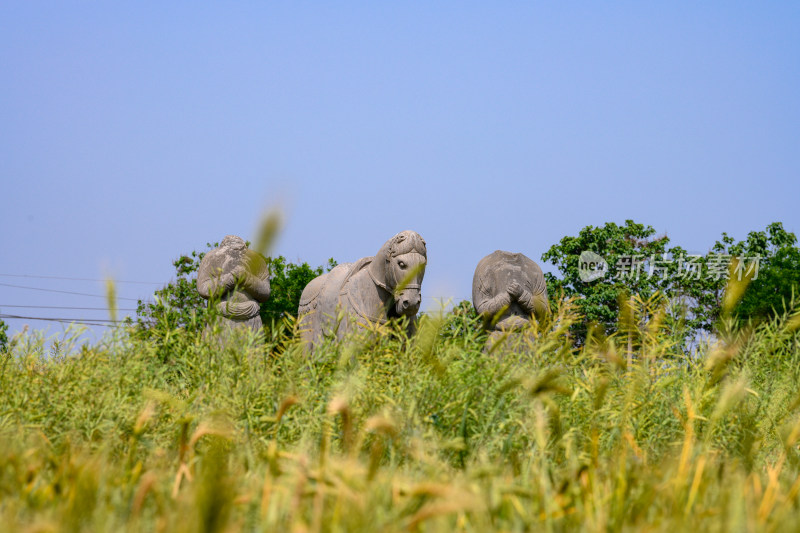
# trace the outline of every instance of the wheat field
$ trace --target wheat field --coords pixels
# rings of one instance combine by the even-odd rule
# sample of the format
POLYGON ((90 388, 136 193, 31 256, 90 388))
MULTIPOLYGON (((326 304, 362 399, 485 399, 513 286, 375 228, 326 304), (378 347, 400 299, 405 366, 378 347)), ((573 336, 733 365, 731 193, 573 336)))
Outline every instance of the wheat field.
POLYGON ((494 531, 800 531, 800 312, 788 313, 755 327, 725 330, 688 352, 681 351, 657 304, 632 300, 628 320, 612 337, 593 336, 577 348, 569 337, 570 324, 579 319, 571 303, 565 301, 552 320, 486 354, 479 325, 459 311, 422 316, 418 334, 409 340, 398 326, 376 326, 343 342, 328 341, 310 356, 303 352, 291 318, 271 329, 266 339, 244 336, 221 343, 173 329, 145 341, 122 326, 94 345, 76 345, 78 330, 69 330, 53 341, 36 332, 17 336, 0 359, 0 522, 4 531, 44 532, 51 531, 477 532, 494 531))

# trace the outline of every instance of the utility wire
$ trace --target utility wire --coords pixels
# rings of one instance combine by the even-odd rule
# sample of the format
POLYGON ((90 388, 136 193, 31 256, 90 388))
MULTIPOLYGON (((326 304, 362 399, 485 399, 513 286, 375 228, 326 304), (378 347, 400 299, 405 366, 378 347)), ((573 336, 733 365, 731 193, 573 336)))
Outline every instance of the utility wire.
MULTIPOLYGON (((52 292, 102 298, 107 298, 107 296, 86 293, 48 289, 24 286, 2 283, 0 283, 0 286, 4 286, 18 288, 48 292, 52 292)), ((426 299, 447 300, 468 300, 466 298, 431 296, 422 296, 426 299)), ((138 301, 140 299, 120 297, 116 297, 117 300, 138 301)))
MULTIPOLYGON (((46 292, 50 292, 68 294, 85 296, 101 298, 107 298, 107 296, 77 292, 51 289, 14 285, 12 284, 0 283, 0 286, 5 286, 9 287, 26 289, 31 290, 36 290, 46 292)), ((138 299, 122 297, 116 297, 117 300, 138 301, 138 299)))
POLYGON ((109 326, 118 323, 118 321, 114 321, 101 319, 76 319, 45 317, 34 317, 14 315, 0 314, 0 319, 16 319, 27 320, 50 321, 64 323, 80 323, 88 325, 101 326, 109 326))
MULTIPOLYGON (((0 309, 5 308, 25 308, 48 309, 77 310, 88 310, 109 311, 112 309, 104 307, 82 307, 60 306, 50 306, 28 305, 8 305, 0 304, 0 309)), ((117 308, 116 311, 137 311, 137 308, 117 308)))
MULTIPOLYGON (((11 274, 0 274, 0 277, 20 277, 25 278, 48 279, 103 282, 108 281, 104 279, 84 278, 60 277, 56 276, 17 275, 11 274)), ((53 292, 64 292, 70 294, 76 294, 88 296, 102 297, 105 298, 105 296, 93 295, 82 293, 77 293, 65 291, 57 291, 49 289, 44 289, 0 283, 0 285, 12 287, 46 291, 53 292)), ((115 283, 146 284, 147 285, 164 285, 167 283, 161 282, 155 282, 123 280, 112 280, 115 283)), ((454 297, 450 296, 445 297, 439 296, 422 296, 426 299, 447 300, 468 300, 469 298, 454 297)), ((128 299, 128 300, 137 301, 134 299, 128 299)), ((120 299, 125 299, 127 298, 117 298, 120 299)), ((5 306, 8 307, 15 307, 13 306, 5 306)))
MULTIPOLYGON (((104 279, 84 278, 49 276, 25 275, 13 274, 0 274, 0 277, 18 277, 25 278, 50 279, 80 281, 95 281, 104 282, 108 280, 104 279)), ((149 285, 163 285, 163 282, 134 281, 128 280, 111 280, 115 283, 146 284, 149 285)))

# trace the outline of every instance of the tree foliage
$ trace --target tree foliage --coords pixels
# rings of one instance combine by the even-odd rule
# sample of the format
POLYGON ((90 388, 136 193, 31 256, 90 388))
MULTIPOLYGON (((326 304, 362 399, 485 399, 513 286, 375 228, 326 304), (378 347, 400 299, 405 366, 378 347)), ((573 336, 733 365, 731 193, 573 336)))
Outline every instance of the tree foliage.
POLYGON ((550 273, 545 273, 550 299, 554 300, 564 297, 577 297, 576 305, 585 319, 584 323, 575 325, 574 333, 583 339, 588 323, 599 323, 608 331, 613 330, 618 318, 620 296, 626 293, 635 293, 646 299, 666 285, 661 277, 635 276, 624 276, 621 271, 625 264, 625 258, 640 256, 660 256, 664 254, 669 240, 666 236, 655 237, 656 229, 627 219, 622 227, 610 221, 601 227, 588 226, 582 229, 577 236, 566 236, 541 256, 542 260, 552 263, 558 268, 561 274, 560 278, 550 273), (580 274, 580 254, 585 251, 591 251, 605 259, 609 269, 602 278, 588 282, 582 281, 580 274))
POLYGON ((800 289, 800 249, 796 248, 797 238, 794 233, 786 231, 780 222, 769 224, 764 231, 750 232, 745 240, 738 243, 723 233, 723 241, 716 244, 720 248, 727 246, 728 253, 733 255, 756 256, 760 257, 760 265, 757 277, 750 283, 735 312, 736 317, 741 321, 751 320, 756 321, 763 321, 783 311, 785 306, 797 301, 800 289))
MULTIPOLYGON (((153 302, 138 301, 137 310, 137 325, 141 331, 150 334, 157 330, 168 331, 178 328, 193 332, 201 330, 204 326, 208 310, 206 301, 197 293, 196 280, 196 272, 205 253, 193 251, 188 255, 182 255, 172 263, 176 271, 175 280, 165 285, 162 289, 155 291, 153 302)), ((215 247, 209 244, 209 248, 215 247)))
POLYGON ((8 326, 1 318, 0 321, 0 353, 6 350, 8 346, 8 338, 7 334, 8 326))
POLYGON ((800 278, 800 251, 795 246, 798 239, 778 222, 772 223, 763 231, 751 231, 745 240, 737 242, 724 232, 705 255, 691 253, 679 246, 671 246, 667 235, 657 236, 654 228, 627 219, 622 227, 612 222, 600 227, 586 226, 575 236, 566 236, 542 255, 542 259, 555 265, 562 277, 545 273, 551 298, 576 297, 576 304, 586 319, 572 329, 579 340, 585 337, 589 323, 598 323, 608 333, 615 332, 619 316, 619 301, 627 295, 635 295, 646 301, 658 292, 666 298, 668 318, 674 329, 682 329, 686 337, 691 338, 702 332, 711 332, 720 318, 723 299, 730 278, 752 280, 735 312, 738 321, 766 319, 783 310, 784 302, 788 303, 797 292, 800 278), (583 251, 591 251, 605 259, 608 266, 604 276, 587 281, 581 278, 580 256, 583 251))
MULTIPOLYGON (((263 323, 267 326, 287 316, 296 316, 302 292, 306 285, 312 280, 323 273, 323 267, 311 268, 307 263, 295 264, 287 262, 283 256, 267 259, 270 270, 270 276, 271 296, 267 301, 261 304, 260 312, 263 323)), ((338 263, 331 257, 327 265, 327 271, 332 270, 338 263)))

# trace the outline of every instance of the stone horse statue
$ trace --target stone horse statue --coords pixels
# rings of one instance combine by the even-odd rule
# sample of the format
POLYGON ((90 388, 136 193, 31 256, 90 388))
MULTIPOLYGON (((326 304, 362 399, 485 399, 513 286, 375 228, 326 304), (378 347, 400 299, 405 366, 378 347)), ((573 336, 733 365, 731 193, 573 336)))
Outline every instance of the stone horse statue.
POLYGON ((490 332, 487 348, 491 347, 495 341, 510 333, 524 330, 533 317, 539 322, 550 313, 544 276, 540 266, 523 254, 498 250, 480 260, 475 270, 472 289, 473 303, 476 311, 483 316, 485 325, 490 332))
POLYGON ((382 324, 393 318, 409 317, 409 333, 414 333, 415 319, 421 303, 421 285, 427 260, 426 243, 419 234, 413 231, 402 231, 387 241, 374 257, 365 257, 353 263, 340 264, 331 271, 312 280, 303 290, 298 311, 302 340, 308 350, 320 342, 325 334, 334 334, 341 339, 356 324, 377 323, 382 324))

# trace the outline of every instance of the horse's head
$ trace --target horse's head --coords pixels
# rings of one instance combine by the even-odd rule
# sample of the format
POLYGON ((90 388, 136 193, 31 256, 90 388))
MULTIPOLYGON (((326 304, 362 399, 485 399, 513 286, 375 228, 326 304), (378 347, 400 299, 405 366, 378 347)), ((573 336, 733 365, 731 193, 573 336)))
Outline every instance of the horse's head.
POLYGON ((421 301, 421 287, 427 259, 426 243, 419 234, 413 231, 403 231, 385 243, 375 258, 376 266, 381 269, 386 286, 392 293, 394 297, 396 314, 402 316, 415 316, 419 309, 421 301))

